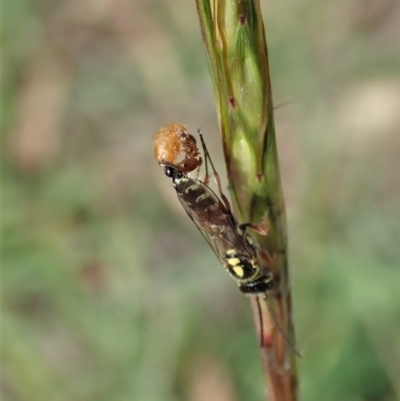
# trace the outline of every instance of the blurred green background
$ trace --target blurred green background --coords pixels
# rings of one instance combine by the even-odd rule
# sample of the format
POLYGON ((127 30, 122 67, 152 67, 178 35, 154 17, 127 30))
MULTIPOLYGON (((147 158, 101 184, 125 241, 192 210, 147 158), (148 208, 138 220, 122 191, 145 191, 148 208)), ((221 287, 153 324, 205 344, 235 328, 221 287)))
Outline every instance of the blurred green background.
MULTIPOLYGON (((179 0, 6 0, 3 5, 2 188, 2 278, 2 395, 3 401, 236 401, 265 399, 261 368, 248 300, 242 296, 181 208, 170 183, 153 158, 152 136, 165 122, 183 122, 194 132, 200 125, 222 176, 224 169, 212 90, 193 1, 179 0)), ((304 353, 299 363, 301 399, 307 401, 392 401, 400 399, 400 290, 399 258, 400 84, 399 75, 400 3, 394 0, 288 0, 263 2, 275 105, 292 102, 276 110, 276 122, 289 224, 291 272, 298 348, 304 353)))

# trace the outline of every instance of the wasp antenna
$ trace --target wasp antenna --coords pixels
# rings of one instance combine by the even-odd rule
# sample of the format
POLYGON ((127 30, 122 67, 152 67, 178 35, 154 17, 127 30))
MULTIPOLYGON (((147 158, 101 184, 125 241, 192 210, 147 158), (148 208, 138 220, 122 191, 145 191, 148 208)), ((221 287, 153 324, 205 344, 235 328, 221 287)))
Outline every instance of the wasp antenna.
POLYGON ((267 307, 274 325, 278 331, 280 333, 287 344, 297 357, 302 358, 302 356, 298 350, 295 347, 288 336, 284 331, 280 325, 276 316, 274 312, 273 313, 273 308, 271 307, 270 306, 266 299, 266 293, 264 297, 266 301, 267 307))
POLYGON ((210 155, 205 142, 204 139, 203 135, 199 129, 198 131, 202 146, 205 158, 205 162, 209 161, 210 164, 213 171, 214 175, 218 175, 217 174, 215 167, 213 163, 210 155))
POLYGON ((209 160, 212 167, 213 167, 212 161, 211 160, 206 146, 203 137, 202 133, 200 128, 198 128, 198 132, 201 142, 203 150, 204 155, 205 167, 205 177, 204 182, 207 186, 209 178, 208 164, 208 162, 209 160))
MULTIPOLYGON (((218 173, 213 163, 205 142, 202 134, 199 129, 198 131, 202 146, 205 160, 206 178, 208 180, 209 175, 208 174, 208 161, 210 164, 213 172, 214 178, 218 188, 219 194, 224 203, 226 207, 229 212, 231 209, 230 204, 227 198, 224 194, 222 190, 222 186, 220 178, 218 173)), ((205 181, 206 185, 208 181, 205 181)))

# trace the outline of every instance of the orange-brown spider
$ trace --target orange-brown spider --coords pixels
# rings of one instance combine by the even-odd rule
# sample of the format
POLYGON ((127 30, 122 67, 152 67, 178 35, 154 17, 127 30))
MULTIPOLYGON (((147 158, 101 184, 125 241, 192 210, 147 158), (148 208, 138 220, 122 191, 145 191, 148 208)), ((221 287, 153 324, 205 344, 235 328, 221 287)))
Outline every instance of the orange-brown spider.
POLYGON ((175 123, 171 123, 162 127, 154 136, 154 145, 153 143, 154 154, 157 161, 161 166, 168 165, 174 168, 185 175, 196 169, 198 170, 202 164, 202 157, 197 147, 196 140, 187 130, 187 128, 183 125, 175 123))

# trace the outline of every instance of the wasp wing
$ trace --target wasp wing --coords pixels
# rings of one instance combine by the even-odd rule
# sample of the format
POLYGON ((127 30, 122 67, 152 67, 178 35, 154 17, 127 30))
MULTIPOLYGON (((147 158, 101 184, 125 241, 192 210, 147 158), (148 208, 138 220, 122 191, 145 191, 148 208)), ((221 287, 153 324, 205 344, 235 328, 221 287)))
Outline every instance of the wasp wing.
POLYGON ((187 177, 175 180, 174 184, 177 195, 184 209, 215 253, 220 263, 224 266, 226 251, 230 249, 248 249, 247 245, 237 230, 237 224, 233 215, 225 206, 211 188, 201 181, 187 177))

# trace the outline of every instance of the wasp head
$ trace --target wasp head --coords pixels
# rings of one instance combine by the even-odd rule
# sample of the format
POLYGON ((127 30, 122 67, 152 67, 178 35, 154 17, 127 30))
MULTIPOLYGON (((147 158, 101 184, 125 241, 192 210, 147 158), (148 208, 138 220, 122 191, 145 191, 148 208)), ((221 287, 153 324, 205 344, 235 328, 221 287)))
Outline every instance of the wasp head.
POLYGON ((178 179, 183 177, 183 173, 173 166, 167 163, 164 163, 159 165, 163 168, 166 175, 174 180, 178 179))

